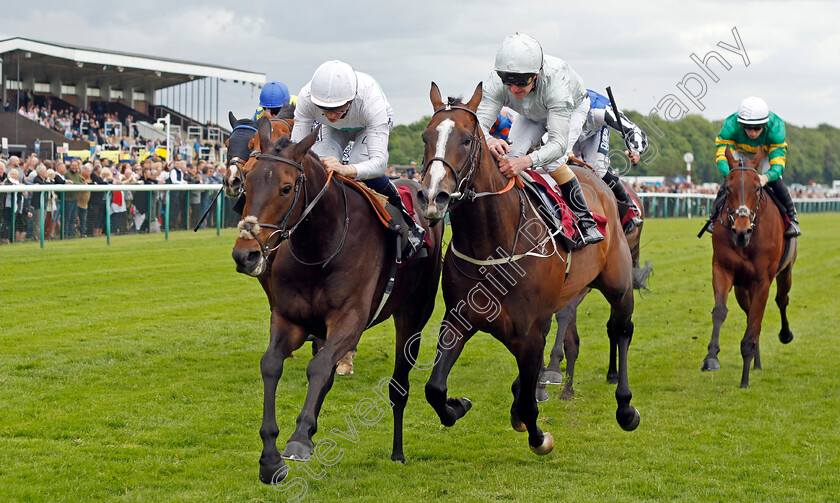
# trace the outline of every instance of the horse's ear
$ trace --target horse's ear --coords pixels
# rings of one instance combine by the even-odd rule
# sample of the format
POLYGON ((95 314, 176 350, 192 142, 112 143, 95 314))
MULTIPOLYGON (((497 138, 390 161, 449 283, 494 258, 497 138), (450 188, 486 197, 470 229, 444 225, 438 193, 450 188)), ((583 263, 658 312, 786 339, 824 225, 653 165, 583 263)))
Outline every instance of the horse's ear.
POLYGON ((236 122, 237 120, 232 111, 229 111, 229 120, 231 127, 235 127, 236 122))
POLYGON ((299 163, 303 160, 304 157, 309 151, 316 141, 320 133, 320 128, 323 127, 319 124, 312 132, 295 145, 291 153, 292 159, 299 163))
POLYGON ((731 166, 736 163, 735 159, 729 146, 726 146, 725 152, 725 156, 730 166, 731 166))
POLYGON ((759 146, 758 150, 753 160, 756 164, 755 169, 758 170, 758 166, 759 166, 762 160, 765 155, 765 150, 763 146, 759 146))
POLYGON ((473 95, 469 101, 466 105, 469 109, 475 112, 481 100, 483 93, 482 88, 482 84, 480 81, 475 90, 473 95))
POLYGON ((270 143, 272 130, 270 120, 265 116, 259 119, 257 130, 258 128, 257 135, 261 146, 264 147, 270 143))
POLYGON ((431 85, 430 96, 431 102, 433 106, 433 110, 436 111, 444 106, 443 102, 442 102, 439 88, 436 83, 432 82, 431 85))

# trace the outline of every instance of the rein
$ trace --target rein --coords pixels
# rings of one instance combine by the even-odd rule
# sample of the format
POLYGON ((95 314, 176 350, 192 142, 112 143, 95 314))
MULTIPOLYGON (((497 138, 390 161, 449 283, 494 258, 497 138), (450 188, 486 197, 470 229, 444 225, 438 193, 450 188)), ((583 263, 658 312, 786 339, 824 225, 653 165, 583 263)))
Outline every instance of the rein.
POLYGON ((291 245, 291 238, 293 234, 306 218, 327 190, 333 177, 333 172, 328 173, 325 185, 313 199, 303 209, 292 227, 286 229, 292 214, 297 206, 302 191, 304 201, 308 200, 304 167, 300 164, 288 158, 253 151, 250 156, 260 160, 268 160, 288 164, 298 169, 300 174, 295 183, 293 200, 283 217, 278 225, 261 222, 258 222, 255 216, 248 216, 239 223, 238 228, 252 237, 259 245, 264 260, 268 260, 270 254, 277 250, 285 240, 289 240, 289 250, 293 258, 303 265, 321 265, 325 267, 340 252, 345 242, 349 227, 349 218, 348 203, 345 188, 342 184, 342 193, 344 200, 344 207, 345 219, 342 237, 336 249, 324 260, 313 262, 307 262, 300 259, 294 252, 291 245), (275 230, 263 242, 257 237, 262 227, 275 230), (272 248, 269 241, 276 236, 276 243, 272 248))
POLYGON ((456 179, 456 191, 450 194, 450 198, 458 200, 465 199, 472 201, 480 197, 503 194, 513 188, 517 178, 511 178, 506 187, 497 192, 485 192, 477 193, 469 188, 472 182, 472 178, 481 160, 483 146, 479 132, 479 122, 476 113, 472 110, 464 106, 447 104, 443 107, 438 109, 434 112, 433 116, 445 111, 462 110, 471 114, 475 121, 475 127, 471 138, 472 143, 470 152, 465 163, 465 167, 468 163, 469 168, 465 176, 461 177, 459 173, 464 170, 458 171, 445 159, 441 157, 433 157, 424 163, 424 167, 421 176, 424 177, 432 162, 439 161, 447 168, 451 171, 456 179), (467 187, 462 187, 465 183, 467 187))
MULTIPOLYGON (((478 198, 503 194, 512 189, 515 185, 522 186, 521 180, 517 177, 510 178, 507 185, 501 190, 494 192, 476 192, 470 188, 475 174, 481 162, 483 146, 483 139, 479 133, 479 122, 476 112, 465 106, 448 104, 434 112, 433 117, 439 113, 457 110, 467 111, 474 119, 475 125, 473 132, 471 148, 463 167, 460 171, 456 170, 451 163, 441 157, 433 157, 424 163, 422 174, 424 178, 433 161, 439 161, 451 171, 456 180, 456 191, 449 196, 457 201, 449 207, 450 212, 459 202, 466 200, 473 202, 478 198), (463 177, 459 174, 468 168, 467 173, 463 177)), ((515 254, 522 230, 525 213, 525 201, 522 191, 518 191, 520 206, 519 218, 511 250, 505 258, 481 260, 470 257, 455 249, 454 244, 449 244, 454 256, 472 264, 484 267, 490 265, 507 265, 526 256, 535 256, 532 251, 545 243, 538 244, 523 254, 515 254)), ((456 269, 461 275, 475 281, 484 281, 499 275, 501 271, 485 277, 479 277, 468 274, 458 265, 457 261, 452 261, 456 269)))

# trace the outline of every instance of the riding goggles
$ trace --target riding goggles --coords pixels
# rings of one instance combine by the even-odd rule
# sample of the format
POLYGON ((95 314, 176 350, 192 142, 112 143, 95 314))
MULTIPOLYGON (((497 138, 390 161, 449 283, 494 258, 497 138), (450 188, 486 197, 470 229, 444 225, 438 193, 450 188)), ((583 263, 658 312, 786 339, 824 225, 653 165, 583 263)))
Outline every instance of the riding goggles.
POLYGON ((324 107, 317 105, 316 106, 324 112, 340 113, 344 113, 348 112, 352 104, 352 100, 340 106, 336 107, 324 107))
POLYGON ((742 128, 747 131, 760 131, 764 128, 763 124, 754 125, 750 125, 742 124, 742 128))
POLYGON ((521 74, 523 73, 515 73, 496 71, 503 84, 507 86, 514 85, 518 87, 525 87, 532 83, 537 74, 529 73, 521 74))

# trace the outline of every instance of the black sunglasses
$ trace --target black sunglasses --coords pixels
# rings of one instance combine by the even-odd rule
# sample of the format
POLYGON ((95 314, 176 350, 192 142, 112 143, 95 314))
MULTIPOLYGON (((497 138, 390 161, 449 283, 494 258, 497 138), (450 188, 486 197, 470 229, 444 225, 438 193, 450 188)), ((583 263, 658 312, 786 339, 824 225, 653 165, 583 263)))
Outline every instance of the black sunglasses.
POLYGON ((318 108, 324 112, 348 112, 352 104, 352 100, 343 105, 336 107, 323 107, 316 104, 317 108, 318 108))
POLYGON ((761 131, 764 127, 764 125, 742 125, 742 129, 749 131, 761 131))
POLYGON ((527 87, 535 78, 537 74, 527 73, 525 74, 504 72, 498 71, 497 73, 505 86, 514 85, 520 87, 527 87))

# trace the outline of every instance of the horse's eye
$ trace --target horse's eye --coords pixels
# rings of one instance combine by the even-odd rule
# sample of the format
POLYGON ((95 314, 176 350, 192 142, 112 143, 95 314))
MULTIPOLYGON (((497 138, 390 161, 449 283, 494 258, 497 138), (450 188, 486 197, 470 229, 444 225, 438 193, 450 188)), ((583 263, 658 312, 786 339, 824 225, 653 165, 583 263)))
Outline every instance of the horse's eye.
POLYGON ((472 141, 472 137, 468 137, 464 140, 463 144, 466 146, 470 145, 472 141))
POLYGON ((282 187, 280 191, 281 196, 286 196, 290 194, 292 190, 292 186, 291 185, 287 185, 283 187, 282 187))

